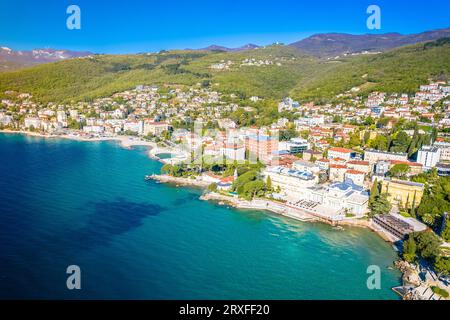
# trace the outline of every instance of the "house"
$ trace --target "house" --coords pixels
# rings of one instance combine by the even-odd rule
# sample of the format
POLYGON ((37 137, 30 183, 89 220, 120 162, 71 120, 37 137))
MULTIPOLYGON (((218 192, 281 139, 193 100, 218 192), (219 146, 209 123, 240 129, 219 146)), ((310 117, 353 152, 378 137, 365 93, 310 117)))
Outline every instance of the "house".
POLYGON ((313 173, 317 173, 321 170, 320 169, 315 163, 309 161, 303 160, 300 159, 300 160, 295 161, 292 166, 293 169, 300 171, 313 173))
POLYGON ((369 162, 368 161, 358 160, 351 160, 346 163, 348 167, 348 168, 363 172, 366 174, 369 174, 372 170, 372 168, 369 162))
POLYGON ((303 151, 302 156, 303 154, 303 160, 310 161, 311 161, 314 159, 322 159, 323 157, 322 152, 313 150, 309 149, 311 150, 307 150, 303 151))
POLYGON ((163 131, 168 131, 169 129, 169 124, 165 122, 156 122, 152 120, 145 120, 144 122, 144 126, 143 135, 146 135, 151 134, 155 136, 161 135, 163 131))
POLYGON ((369 149, 371 150, 365 150, 364 155, 364 160, 370 162, 368 163, 373 164, 381 160, 394 160, 407 161, 409 156, 405 153, 396 153, 384 151, 375 150, 369 149))
POLYGON ((323 159, 316 160, 315 164, 319 167, 320 170, 329 170, 330 160, 329 160, 325 158, 321 158, 323 159))
POLYGON ((329 159, 338 158, 346 159, 344 160, 348 161, 356 155, 356 152, 350 149, 337 147, 333 147, 328 150, 328 154, 327 158, 329 159))
POLYGON ((330 164, 329 167, 329 177, 330 181, 337 182, 344 182, 345 178, 345 172, 346 174, 348 168, 346 165, 336 164, 330 164))
POLYGON ((365 174, 364 172, 352 169, 349 169, 345 172, 344 177, 344 181, 349 180, 350 180, 355 184, 361 186, 365 185, 364 184, 365 174))
POLYGON ((396 165, 403 164, 408 166, 409 167, 409 171, 407 175, 410 176, 419 174, 423 172, 423 165, 417 162, 404 161, 394 160, 390 160, 389 162, 388 160, 389 166, 389 170, 394 166, 396 165))
POLYGON ((424 189, 424 184, 420 183, 413 182, 401 180, 387 178, 382 181, 382 185, 381 192, 386 193, 390 202, 394 205, 398 205, 406 208, 417 207, 420 203, 423 195, 424 189))
POLYGON ((239 161, 241 161, 245 160, 245 148, 243 144, 238 144, 226 143, 220 150, 220 154, 228 159, 239 161))

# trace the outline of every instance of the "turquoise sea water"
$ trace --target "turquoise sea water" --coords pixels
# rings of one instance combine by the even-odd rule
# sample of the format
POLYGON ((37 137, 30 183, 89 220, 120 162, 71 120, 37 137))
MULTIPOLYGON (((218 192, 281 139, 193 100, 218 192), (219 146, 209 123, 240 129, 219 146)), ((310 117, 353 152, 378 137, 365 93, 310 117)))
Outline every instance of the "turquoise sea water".
POLYGON ((0 134, 0 298, 171 299, 398 299, 390 288, 399 284, 400 272, 388 268, 397 256, 392 247, 367 229, 347 228, 343 231, 336 230, 327 225, 297 222, 293 220, 262 212, 237 210, 198 200, 201 190, 181 188, 144 181, 144 175, 159 171, 161 164, 149 159, 145 148, 125 149, 113 142, 79 142, 60 139, 48 139, 0 134), (73 264, 81 266, 81 290, 66 289, 66 267, 73 264), (378 265, 381 269, 381 290, 368 290, 366 284, 367 275, 366 270, 369 265, 378 265))

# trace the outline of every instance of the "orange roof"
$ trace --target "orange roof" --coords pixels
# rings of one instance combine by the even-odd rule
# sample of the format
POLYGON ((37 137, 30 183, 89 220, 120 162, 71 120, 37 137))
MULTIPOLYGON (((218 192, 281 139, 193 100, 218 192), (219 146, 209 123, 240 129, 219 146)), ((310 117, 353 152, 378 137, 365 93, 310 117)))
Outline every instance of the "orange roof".
POLYGON ((231 176, 227 177, 220 179, 220 182, 225 183, 233 182, 234 180, 234 176, 231 176))
POLYGON ((357 160, 352 160, 354 161, 349 161, 348 164, 360 165, 364 165, 367 166, 371 164, 367 161, 357 160))
POLYGON ((347 174, 360 175, 365 175, 365 173, 357 170, 350 169, 346 171, 347 174))
POLYGON ((422 164, 415 162, 404 161, 398 160, 390 160, 390 163, 394 165, 399 164, 405 164, 409 166, 413 166, 420 167, 418 166, 422 167, 422 164))
POLYGON ((337 147, 332 147, 334 148, 330 148, 329 151, 333 151, 343 153, 350 153, 354 152, 353 150, 345 148, 337 147))
POLYGON ((345 169, 348 167, 345 165, 336 164, 332 164, 331 163, 330 168, 341 169, 345 169))

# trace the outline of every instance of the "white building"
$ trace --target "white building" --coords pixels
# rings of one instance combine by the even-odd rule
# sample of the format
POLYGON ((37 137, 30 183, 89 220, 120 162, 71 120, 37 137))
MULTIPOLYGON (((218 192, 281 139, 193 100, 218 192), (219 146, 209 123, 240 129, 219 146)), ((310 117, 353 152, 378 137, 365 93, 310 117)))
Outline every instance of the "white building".
POLYGON ((328 150, 328 154, 327 158, 330 159, 340 158, 345 160, 348 161, 354 156, 355 153, 356 152, 350 149, 337 147, 333 147, 328 150))
POLYGON ((220 149, 220 154, 228 159, 239 161, 241 161, 245 160, 245 149, 244 145, 234 144, 226 144, 225 146, 220 149))
POLYGON ((423 146, 418 152, 417 158, 417 162, 423 165, 424 169, 430 169, 436 166, 436 164, 440 161, 441 149, 435 146, 423 146))
POLYGON ((435 142, 433 146, 438 147, 441 151, 440 157, 441 161, 450 161, 450 143, 448 142, 435 142))
POLYGON ((373 150, 365 150, 364 155, 364 159, 365 161, 369 161, 370 164, 373 164, 381 160, 393 160, 404 161, 408 161, 408 155, 405 153, 394 153, 385 151, 373 150))
POLYGON ((280 151, 284 151, 284 150, 292 154, 295 154, 300 153, 311 148, 310 142, 309 144, 307 140, 300 138, 293 138, 289 141, 280 141, 278 144, 278 150, 280 151))
POLYGON ((302 171, 276 166, 274 167, 267 167, 263 173, 265 180, 270 177, 273 188, 280 188, 280 193, 285 197, 289 199, 302 199, 306 197, 307 188, 316 185, 317 178, 309 172, 302 171))
POLYGON ((83 131, 87 133, 92 133, 99 134, 104 132, 105 128, 102 126, 96 125, 92 125, 90 126, 85 126, 83 127, 83 131))
POLYGON ((35 117, 28 117, 24 119, 24 124, 25 128, 30 129, 30 128, 39 129, 41 126, 41 121, 39 118, 35 117))
POLYGON ((325 118, 323 115, 319 115, 321 116, 307 117, 301 118, 294 120, 294 124, 295 124, 297 128, 304 126, 316 126, 321 125, 325 123, 325 118))
POLYGON ((143 121, 126 121, 123 126, 123 130, 125 131, 129 131, 134 132, 138 134, 143 134, 144 130, 144 125, 143 121))

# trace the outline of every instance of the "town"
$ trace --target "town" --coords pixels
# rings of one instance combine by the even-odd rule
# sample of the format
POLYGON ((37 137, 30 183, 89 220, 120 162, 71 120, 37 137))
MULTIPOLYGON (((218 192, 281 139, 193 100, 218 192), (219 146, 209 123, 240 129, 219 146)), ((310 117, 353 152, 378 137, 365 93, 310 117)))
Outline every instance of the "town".
MULTIPOLYGON (((409 283, 415 284, 403 293, 426 299, 447 296, 444 286, 448 291, 450 270, 450 226, 448 213, 450 205, 450 83, 445 81, 431 81, 420 86, 415 94, 374 92, 366 96, 358 95, 358 87, 336 97, 335 102, 327 104, 301 103, 289 97, 276 101, 256 96, 247 97, 215 91, 210 83, 200 83, 195 86, 170 85, 162 86, 139 85, 135 89, 117 93, 110 97, 68 104, 40 104, 28 93, 8 91, 0 102, 0 128, 4 132, 23 132, 85 140, 113 139, 121 137, 148 142, 152 147, 150 154, 165 163, 161 174, 147 177, 155 180, 204 186, 207 190, 203 198, 233 204, 237 207, 269 210, 295 219, 327 222, 335 226, 356 225, 368 227, 380 234, 388 241, 398 244, 409 270, 409 283), (419 274, 425 274, 425 280, 420 280, 419 274)), ((229 69, 233 63, 223 61, 210 68, 229 69)), ((257 61, 249 59, 241 64, 272 64, 272 61, 257 61)))

